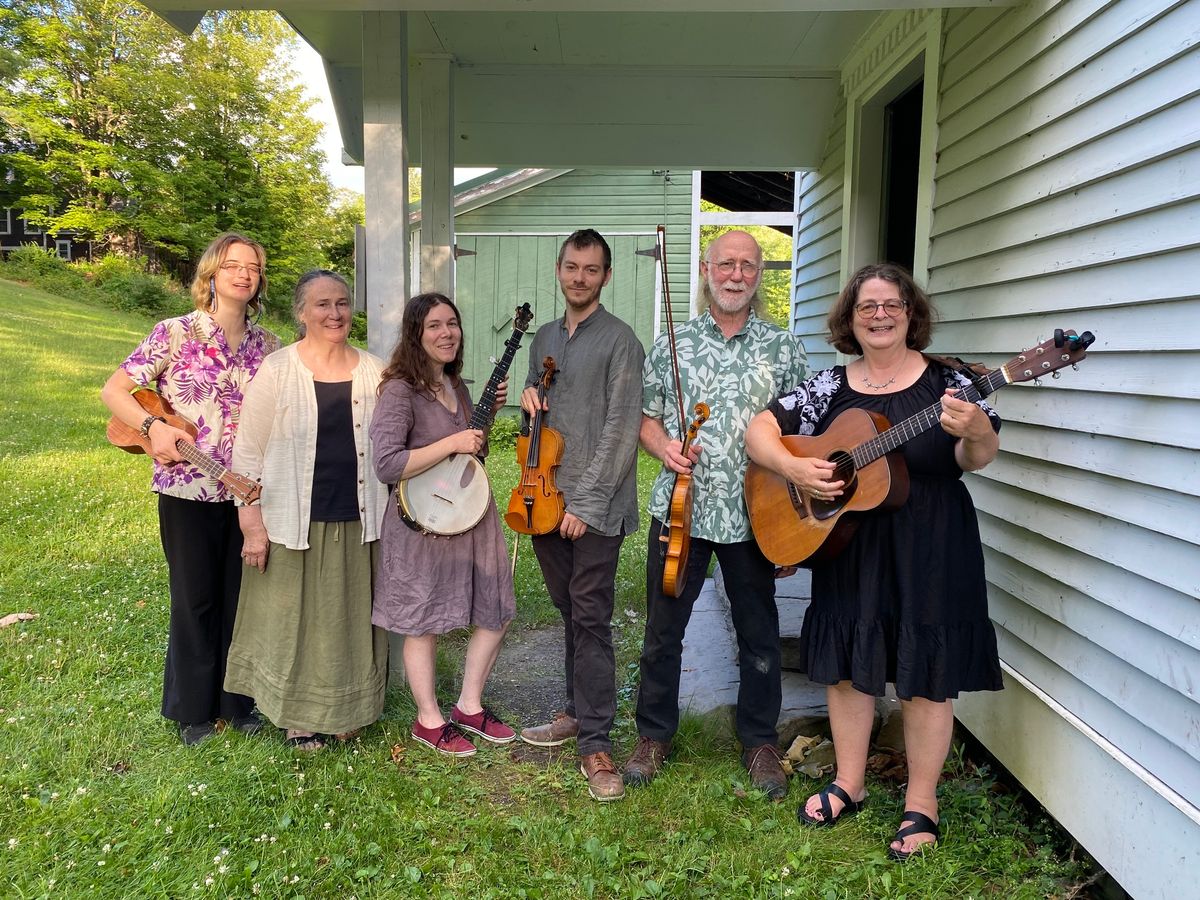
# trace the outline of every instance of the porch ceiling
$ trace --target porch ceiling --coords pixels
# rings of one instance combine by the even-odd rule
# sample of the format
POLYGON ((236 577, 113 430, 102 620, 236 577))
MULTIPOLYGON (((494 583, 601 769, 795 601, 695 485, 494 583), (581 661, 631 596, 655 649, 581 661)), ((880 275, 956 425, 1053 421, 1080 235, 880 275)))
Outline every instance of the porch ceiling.
MULTIPOLYGON (((451 2, 391 0, 224 0, 222 8, 274 8, 324 57, 346 156, 361 162, 363 135, 363 15, 377 10, 407 10, 411 76, 408 142, 412 164, 419 164, 420 128, 417 99, 422 55, 449 55, 454 59, 455 165, 570 167, 627 165, 727 169, 801 169, 818 165, 837 95, 840 66, 858 37, 886 10, 976 3, 814 2, 745 2, 732 14, 727 3, 668 0, 558 0, 483 0, 451 2)), ((143 0, 144 4, 184 31, 193 28, 203 14, 194 0, 143 0)))

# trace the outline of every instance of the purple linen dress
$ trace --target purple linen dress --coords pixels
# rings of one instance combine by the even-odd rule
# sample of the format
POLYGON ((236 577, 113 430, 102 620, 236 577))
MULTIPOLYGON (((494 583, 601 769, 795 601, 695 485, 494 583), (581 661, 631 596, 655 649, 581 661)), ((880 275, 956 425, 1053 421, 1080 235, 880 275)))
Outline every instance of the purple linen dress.
MULTIPOLYGON (((515 616, 515 597, 500 520, 493 500, 480 523, 464 534, 449 536, 421 534, 400 520, 393 494, 389 501, 382 525, 378 570, 376 574, 372 623, 402 635, 442 634, 470 626, 499 630, 515 616)), ((370 428, 377 476, 385 483, 394 484, 406 465, 410 451, 433 443, 466 428, 473 408, 465 387, 458 386, 458 410, 453 414, 433 396, 415 391, 408 382, 395 379, 385 382, 370 428)))

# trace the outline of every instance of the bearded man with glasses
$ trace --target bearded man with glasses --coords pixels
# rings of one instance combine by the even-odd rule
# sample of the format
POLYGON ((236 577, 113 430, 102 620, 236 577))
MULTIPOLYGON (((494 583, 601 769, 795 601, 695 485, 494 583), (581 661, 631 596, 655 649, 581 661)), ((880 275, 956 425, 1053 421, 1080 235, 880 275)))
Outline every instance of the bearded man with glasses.
POLYGON ((641 680, 636 716, 639 738, 623 775, 627 785, 645 785, 655 777, 670 754, 679 716, 679 686, 684 632, 714 553, 721 567, 739 650, 740 681, 735 728, 752 785, 775 801, 787 796, 787 780, 779 759, 777 726, 781 705, 780 644, 774 568, 754 542, 744 498, 745 453, 744 436, 752 416, 807 375, 807 357, 797 337, 763 319, 758 292, 763 266, 761 247, 749 233, 735 230, 721 235, 709 247, 701 264, 696 316, 677 329, 676 343, 684 412, 700 401, 710 406, 710 416, 685 455, 680 438, 689 423, 680 422, 668 335, 660 335, 647 357, 643 371, 642 446, 664 463, 651 492, 647 563, 647 624, 640 664, 641 680), (676 474, 691 474, 694 488, 690 552, 679 598, 663 595, 664 527, 676 474))

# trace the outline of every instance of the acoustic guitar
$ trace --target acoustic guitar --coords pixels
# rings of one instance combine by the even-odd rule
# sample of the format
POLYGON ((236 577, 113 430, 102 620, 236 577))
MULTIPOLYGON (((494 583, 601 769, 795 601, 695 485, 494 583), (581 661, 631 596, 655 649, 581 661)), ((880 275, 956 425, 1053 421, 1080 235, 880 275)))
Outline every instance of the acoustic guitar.
MULTIPOLYGON (((897 450, 905 443, 938 424, 943 407, 940 401, 892 427, 882 414, 859 409, 847 410, 836 417, 822 436, 783 436, 780 441, 793 456, 824 459, 836 465, 831 481, 845 481, 841 496, 828 500, 814 499, 801 492, 794 483, 751 461, 745 479, 747 506, 755 538, 765 556, 778 566, 809 566, 835 557, 848 543, 862 513, 896 510, 907 500, 909 484, 904 458, 897 450)), ((1059 329, 1054 338, 1020 354, 996 370, 972 377, 972 386, 958 392, 959 397, 973 403, 1008 384, 1031 381, 1080 362, 1095 339, 1091 332, 1080 334, 1059 329)))
MULTIPOLYGON (((252 505, 261 497, 261 485, 255 481, 231 471, 222 464, 196 447, 193 443, 179 439, 176 443, 176 449, 182 458, 206 474, 225 485, 233 495, 247 505, 252 505)), ((176 414, 165 398, 149 388, 142 388, 135 391, 131 395, 147 413, 164 419, 168 425, 184 431, 194 437, 198 431, 193 424, 176 414)), ((106 429, 106 436, 109 442, 120 449, 136 454, 151 452, 151 441, 115 416, 110 419, 106 429)))
MULTIPOLYGON (((413 529, 423 533, 450 536, 468 532, 482 519, 492 498, 491 485, 483 465, 478 458, 470 454, 453 454, 411 478, 399 480, 395 492, 398 511, 402 520, 413 529)), ((490 430, 497 390, 507 373, 533 317, 529 304, 525 303, 515 311, 513 332, 505 345, 505 349, 480 397, 467 428, 486 432, 490 430)))

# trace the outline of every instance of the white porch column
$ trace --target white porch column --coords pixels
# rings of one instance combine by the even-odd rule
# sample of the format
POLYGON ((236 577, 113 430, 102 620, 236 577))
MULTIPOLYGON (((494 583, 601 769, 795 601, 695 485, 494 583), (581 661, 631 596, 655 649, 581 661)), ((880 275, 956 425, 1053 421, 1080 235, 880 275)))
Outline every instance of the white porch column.
POLYGON ((368 349, 386 360, 395 345, 406 300, 409 294, 408 187, 407 114, 407 20, 404 12, 363 12, 363 105, 366 229, 366 250, 368 349))
POLYGON ((454 130, 453 57, 443 54, 421 56, 419 60, 420 73, 421 123, 420 131, 422 188, 420 242, 420 292, 437 291, 453 298, 454 282, 453 136, 454 130))

